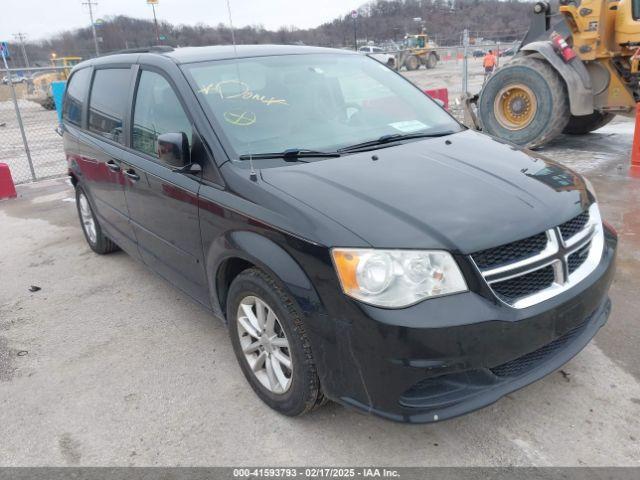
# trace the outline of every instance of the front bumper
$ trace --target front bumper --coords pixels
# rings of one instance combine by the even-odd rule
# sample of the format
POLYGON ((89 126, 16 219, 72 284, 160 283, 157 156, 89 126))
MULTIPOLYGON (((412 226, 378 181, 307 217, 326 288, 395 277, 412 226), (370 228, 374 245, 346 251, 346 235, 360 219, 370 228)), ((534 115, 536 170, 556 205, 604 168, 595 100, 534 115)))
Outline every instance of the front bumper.
POLYGON ((520 310, 509 307, 492 298, 473 292, 469 292, 426 301, 405 309, 391 310, 372 307, 346 300, 333 308, 321 330, 311 328, 310 335, 322 384, 327 396, 343 404, 396 421, 414 423, 423 423, 444 420, 487 406, 507 394, 531 383, 558 369, 585 347, 609 317, 610 305, 607 293, 615 271, 616 237, 608 231, 605 235, 605 247, 600 264, 587 278, 570 290, 537 305, 520 310))

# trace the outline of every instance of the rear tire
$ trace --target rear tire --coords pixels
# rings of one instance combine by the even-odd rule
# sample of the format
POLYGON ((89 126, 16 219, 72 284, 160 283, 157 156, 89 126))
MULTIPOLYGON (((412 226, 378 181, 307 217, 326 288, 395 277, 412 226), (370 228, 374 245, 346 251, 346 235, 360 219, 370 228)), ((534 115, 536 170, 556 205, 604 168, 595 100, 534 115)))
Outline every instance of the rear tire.
POLYGON ((231 284, 227 299, 226 315, 233 349, 245 377, 252 388, 261 400, 273 409, 288 416, 298 416, 309 412, 326 403, 321 387, 308 338, 305 331, 303 317, 291 298, 270 275, 256 268, 251 268, 240 273, 231 284), (258 313, 258 307, 264 308, 261 322, 258 313), (269 311, 275 316, 269 328, 269 311), (289 359, 289 366, 282 362, 283 354, 285 359, 289 359), (278 362, 280 371, 276 372, 274 362, 278 362), (248 315, 246 308, 250 308, 253 318, 248 315), (268 333, 273 331, 276 324, 275 337, 268 333), (265 352, 268 357, 260 359, 265 352), (269 338, 274 343, 263 341, 269 338), (244 328, 249 320, 249 328, 244 328))
POLYGON ((571 116, 568 123, 564 129, 563 133, 575 135, 586 134, 598 129, 609 123, 615 116, 615 114, 609 113, 605 113, 594 111, 592 114, 583 116, 571 116))
POLYGON ((478 114, 483 130, 489 134, 516 144, 533 148, 545 144, 561 133, 567 125, 570 115, 566 85, 560 76, 546 61, 529 57, 516 57, 505 66, 499 69, 488 78, 478 100, 478 114))
POLYGON ((79 184, 76 188, 76 205, 82 229, 86 240, 92 250, 99 254, 107 254, 118 250, 119 248, 115 243, 105 236, 99 223, 86 193, 79 184))

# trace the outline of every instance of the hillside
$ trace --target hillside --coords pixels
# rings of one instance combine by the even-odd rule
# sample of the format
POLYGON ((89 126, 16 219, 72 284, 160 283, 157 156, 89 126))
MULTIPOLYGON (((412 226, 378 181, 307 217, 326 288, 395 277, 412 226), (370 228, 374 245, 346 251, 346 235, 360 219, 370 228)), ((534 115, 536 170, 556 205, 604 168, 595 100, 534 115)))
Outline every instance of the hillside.
MULTIPOLYGON (((531 2, 511 0, 456 0, 454 9, 448 0, 377 0, 364 5, 359 10, 357 28, 359 42, 373 41, 377 43, 390 40, 401 41, 406 33, 417 33, 422 26, 413 18, 420 17, 426 30, 441 45, 459 44, 463 28, 469 28, 472 35, 498 40, 510 40, 521 38, 528 26, 528 14, 531 8, 531 2)), ((336 47, 353 46, 353 21, 347 11, 344 16, 314 28, 303 30, 292 27, 283 27, 276 31, 269 31, 258 25, 235 29, 235 36, 237 43, 300 43, 336 47)), ((101 53, 156 44, 154 26, 152 21, 123 16, 107 17, 97 32, 101 40, 101 53)), ((90 27, 70 31, 66 31, 39 43, 27 43, 26 48, 32 64, 37 61, 46 63, 52 51, 59 55, 76 55, 86 58, 94 55, 93 40, 90 27)), ((175 46, 190 46, 231 43, 231 31, 225 23, 227 19, 221 19, 219 25, 173 25, 167 22, 160 22, 160 33, 166 37, 163 43, 175 46)), ((21 66, 22 59, 20 55, 14 55, 13 66, 21 66)))

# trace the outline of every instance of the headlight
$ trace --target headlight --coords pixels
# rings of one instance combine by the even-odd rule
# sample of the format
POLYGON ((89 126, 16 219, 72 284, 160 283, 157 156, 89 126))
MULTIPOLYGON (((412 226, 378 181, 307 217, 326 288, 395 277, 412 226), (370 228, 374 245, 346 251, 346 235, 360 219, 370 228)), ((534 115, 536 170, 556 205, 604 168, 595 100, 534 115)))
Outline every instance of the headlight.
POLYGON ((467 286, 456 262, 448 252, 440 251, 392 250, 334 248, 332 252, 333 261, 344 293, 358 300, 373 305, 392 308, 406 307, 427 298, 467 291, 467 286))

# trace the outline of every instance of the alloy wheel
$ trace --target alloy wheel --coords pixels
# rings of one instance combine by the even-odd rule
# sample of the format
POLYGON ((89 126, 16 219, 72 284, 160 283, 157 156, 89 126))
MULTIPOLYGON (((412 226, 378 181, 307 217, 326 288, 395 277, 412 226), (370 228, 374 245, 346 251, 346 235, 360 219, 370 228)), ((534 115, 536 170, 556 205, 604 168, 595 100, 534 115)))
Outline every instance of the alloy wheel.
POLYGON ((91 244, 96 244, 97 240, 97 232, 95 220, 87 198, 85 194, 81 193, 79 196, 79 208, 82 225, 85 232, 91 244))
POLYGON ((245 296, 239 304, 237 314, 237 329, 243 354, 253 374, 266 389, 275 394, 284 394, 289 390, 292 380, 293 366, 288 339, 273 309, 265 302, 256 296, 245 296))

